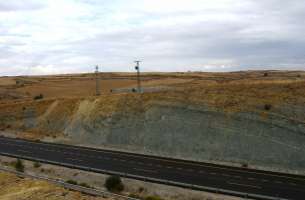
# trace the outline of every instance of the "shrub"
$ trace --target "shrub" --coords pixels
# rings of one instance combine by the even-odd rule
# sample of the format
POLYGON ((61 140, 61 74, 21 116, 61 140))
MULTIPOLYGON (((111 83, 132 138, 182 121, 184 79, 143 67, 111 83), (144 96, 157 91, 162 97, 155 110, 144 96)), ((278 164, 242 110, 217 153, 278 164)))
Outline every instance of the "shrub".
POLYGON ((78 184, 76 181, 72 180, 67 180, 66 183, 75 185, 79 185, 78 184))
POLYGON ((273 107, 272 106, 271 104, 265 104, 264 109, 268 111, 269 110, 273 107))
POLYGON ((43 94, 40 94, 36 96, 35 95, 34 100, 39 100, 44 98, 43 94))
POLYGON ((15 162, 15 167, 16 171, 20 172, 24 172, 24 168, 25 168, 21 160, 19 159, 18 158, 16 164, 15 162))
POLYGON ((142 193, 144 191, 144 187, 139 187, 138 190, 139 193, 142 193))
POLYGON ((79 186, 86 187, 87 188, 91 188, 91 186, 90 186, 86 183, 80 183, 79 186))
POLYGON ((124 190, 124 186, 122 182, 120 177, 118 176, 110 176, 106 179, 105 183, 105 187, 106 187, 108 191, 115 192, 120 192, 124 190))
POLYGON ((242 167, 244 168, 248 168, 248 163, 242 163, 242 167))
POLYGON ((163 199, 157 196, 149 196, 144 199, 146 200, 163 200, 163 199))
POLYGON ((264 74, 264 77, 267 77, 269 75, 266 71, 264 74))
POLYGON ((141 199, 139 195, 135 194, 129 194, 128 197, 139 199, 141 199))
POLYGON ((34 168, 38 168, 42 166, 41 165, 39 162, 34 162, 33 166, 34 168))

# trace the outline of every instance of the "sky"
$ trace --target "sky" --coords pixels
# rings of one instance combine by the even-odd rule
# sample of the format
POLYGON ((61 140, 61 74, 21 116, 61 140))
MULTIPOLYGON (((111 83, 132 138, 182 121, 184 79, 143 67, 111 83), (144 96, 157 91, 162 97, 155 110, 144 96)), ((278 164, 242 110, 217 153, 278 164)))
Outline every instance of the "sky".
POLYGON ((226 71, 271 69, 294 70, 305 70, 305 4, 304 0, 285 1, 281 0, 136 0, 7 0, 0 0, 0 75, 11 75, 54 74, 88 72, 94 71, 94 65, 99 65, 103 71, 134 71, 134 60, 141 60, 141 71, 226 71))

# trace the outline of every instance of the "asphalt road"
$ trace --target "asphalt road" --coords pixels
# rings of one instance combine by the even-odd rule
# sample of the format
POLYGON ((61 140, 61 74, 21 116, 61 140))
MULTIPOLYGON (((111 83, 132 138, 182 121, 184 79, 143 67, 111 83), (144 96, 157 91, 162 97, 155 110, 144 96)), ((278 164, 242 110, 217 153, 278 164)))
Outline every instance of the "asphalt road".
POLYGON ((203 163, 154 157, 111 151, 72 146, 56 144, 43 143, 0 137, 0 154, 11 154, 22 157, 31 157, 38 160, 47 160, 51 162, 58 162, 63 164, 74 165, 81 167, 86 167, 136 175, 188 184, 211 187, 235 191, 239 192, 256 194, 274 197, 278 197, 288 199, 301 200, 305 200, 305 177, 293 175, 277 173, 271 173, 263 171, 253 170, 203 163))

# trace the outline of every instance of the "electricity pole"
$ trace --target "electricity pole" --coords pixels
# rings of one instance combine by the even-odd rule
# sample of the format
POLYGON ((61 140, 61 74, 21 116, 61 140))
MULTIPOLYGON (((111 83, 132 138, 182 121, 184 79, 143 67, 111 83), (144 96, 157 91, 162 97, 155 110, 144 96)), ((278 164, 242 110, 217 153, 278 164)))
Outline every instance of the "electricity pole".
POLYGON ((141 83, 140 74, 140 66, 139 65, 141 61, 135 61, 136 65, 135 68, 137 71, 137 84, 138 86, 137 91, 138 93, 142 93, 141 83))
POLYGON ((100 85, 99 70, 99 66, 98 65, 94 68, 96 69, 95 72, 96 78, 95 76, 96 80, 96 96, 99 96, 100 94, 100 85))

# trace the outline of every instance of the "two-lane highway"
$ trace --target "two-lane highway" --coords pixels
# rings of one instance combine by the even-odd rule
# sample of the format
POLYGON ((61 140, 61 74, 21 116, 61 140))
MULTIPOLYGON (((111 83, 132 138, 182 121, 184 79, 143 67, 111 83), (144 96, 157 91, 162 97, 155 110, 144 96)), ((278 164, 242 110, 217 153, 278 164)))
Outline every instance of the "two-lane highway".
POLYGON ((11 155, 16 157, 27 158, 39 161, 45 160, 51 163, 59 163, 64 166, 75 166, 80 169, 84 169, 88 168, 93 169, 106 170, 151 178, 201 186, 211 187, 239 192, 255 194, 273 197, 278 197, 288 199, 305 200, 305 180, 304 176, 300 176, 239 168, 196 162, 164 158, 104 150, 65 145, 49 143, 44 143, 0 137, 0 154, 5 155, 11 155))

